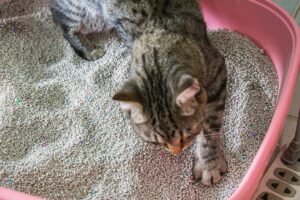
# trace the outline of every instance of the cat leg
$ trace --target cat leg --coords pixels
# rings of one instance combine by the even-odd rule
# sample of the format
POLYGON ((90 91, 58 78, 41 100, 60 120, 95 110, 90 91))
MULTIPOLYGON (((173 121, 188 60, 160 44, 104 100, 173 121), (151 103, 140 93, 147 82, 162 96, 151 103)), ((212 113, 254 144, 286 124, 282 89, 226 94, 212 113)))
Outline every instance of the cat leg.
POLYGON ((78 32, 69 31, 64 33, 64 36, 73 48, 77 54, 87 60, 92 61, 96 60, 104 56, 105 55, 105 51, 101 48, 96 48, 86 37, 83 33, 79 32, 78 32))
POLYGON ((84 22, 85 18, 88 14, 87 9, 82 5, 79 4, 77 5, 73 3, 75 2, 69 1, 56 0, 52 2, 51 9, 52 14, 54 22, 59 25, 62 29, 64 37, 70 44, 78 55, 84 58, 84 59, 92 61, 102 57, 105 53, 103 49, 99 48, 92 44, 82 32, 84 28, 84 24, 87 22, 84 22))
POLYGON ((201 182, 205 185, 212 185, 220 181, 223 175, 227 172, 227 167, 228 169, 227 163, 220 149, 219 144, 219 140, 218 136, 207 137, 203 133, 197 137, 197 143, 195 155, 195 159, 193 169, 193 174, 194 178, 196 181, 201 180, 201 182))
POLYGON ((194 178, 196 181, 200 180, 205 185, 212 185, 220 181, 223 175, 227 172, 228 168, 227 163, 221 150, 220 143, 220 130, 222 122, 223 113, 225 101, 225 90, 222 98, 220 100, 209 103, 206 108, 204 128, 200 135, 197 136, 195 156, 194 160, 193 173, 194 178))

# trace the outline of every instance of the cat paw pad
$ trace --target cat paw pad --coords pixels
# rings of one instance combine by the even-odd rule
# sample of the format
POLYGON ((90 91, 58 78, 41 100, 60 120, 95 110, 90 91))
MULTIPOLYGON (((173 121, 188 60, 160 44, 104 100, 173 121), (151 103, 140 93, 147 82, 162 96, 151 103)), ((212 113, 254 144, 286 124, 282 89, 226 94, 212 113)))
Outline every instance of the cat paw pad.
POLYGON ((219 182, 222 178, 225 173, 227 173, 228 168, 226 160, 224 158, 220 158, 220 159, 216 161, 215 166, 217 166, 211 169, 204 169, 206 168, 203 162, 198 161, 196 161, 193 167, 193 172, 194 180, 197 181, 201 181, 202 184, 209 186, 213 185, 219 182))
POLYGON ((97 49, 92 50, 86 57, 87 60, 94 61, 104 56, 105 55, 105 51, 101 48, 97 48, 97 49))

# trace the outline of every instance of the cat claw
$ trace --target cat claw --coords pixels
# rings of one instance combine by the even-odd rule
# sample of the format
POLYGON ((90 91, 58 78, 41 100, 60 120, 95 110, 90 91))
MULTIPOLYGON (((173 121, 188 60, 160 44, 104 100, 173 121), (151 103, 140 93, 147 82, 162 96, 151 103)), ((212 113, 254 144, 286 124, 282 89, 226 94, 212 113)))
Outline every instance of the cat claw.
POLYGON ((212 169, 205 169, 205 165, 201 164, 204 163, 199 161, 199 160, 194 163, 193 169, 193 173, 194 179, 196 182, 201 181, 202 184, 209 186, 211 186, 217 183, 222 179, 223 175, 227 173, 228 169, 228 166, 226 160, 222 157, 216 161, 216 167, 215 167, 212 169))

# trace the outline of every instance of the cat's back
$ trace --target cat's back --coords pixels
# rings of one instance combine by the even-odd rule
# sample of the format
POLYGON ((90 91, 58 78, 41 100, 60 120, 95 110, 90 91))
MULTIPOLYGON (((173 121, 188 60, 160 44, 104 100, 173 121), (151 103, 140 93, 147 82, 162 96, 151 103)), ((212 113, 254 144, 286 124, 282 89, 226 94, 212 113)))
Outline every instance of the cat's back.
POLYGON ((198 0, 104 0, 102 2, 103 8, 105 8, 107 12, 107 15, 112 22, 117 26, 125 30, 126 33, 131 33, 134 35, 139 35, 145 32, 150 32, 154 29, 161 28, 168 29, 179 33, 182 32, 190 32, 186 29, 191 29, 192 33, 200 29, 204 30, 205 27, 201 12, 199 8, 198 0))
POLYGON ((168 15, 177 14, 187 13, 194 14, 198 14, 199 10, 198 1, 196 0, 87 0, 93 2, 97 2, 103 5, 107 8, 109 13, 113 16, 125 17, 130 18, 134 18, 139 15, 145 18, 148 17, 163 17, 168 15))
POLYGON ((100 23, 106 24, 105 27, 115 28, 118 32, 120 36, 130 43, 144 33, 151 32, 157 29, 164 29, 167 31, 188 36, 198 36, 200 39, 205 33, 205 24, 202 17, 197 0, 52 0, 52 11, 55 21, 62 25, 62 27, 75 27, 74 30, 79 30, 82 25, 85 27, 95 27, 97 31, 100 23))
POLYGON ((198 4, 196 0, 52 0, 51 8, 53 11, 57 11, 63 14, 73 15, 74 17, 78 16, 91 15, 100 15, 108 20, 122 22, 120 21, 125 21, 139 25, 143 24, 148 19, 154 20, 158 18, 162 19, 165 18, 177 16, 184 14, 199 16, 199 11, 198 4))
POLYGON ((80 10, 86 7, 86 6, 89 2, 89 0, 52 0, 51 3, 51 9, 58 9, 56 10, 66 11, 70 10, 75 11, 80 10))

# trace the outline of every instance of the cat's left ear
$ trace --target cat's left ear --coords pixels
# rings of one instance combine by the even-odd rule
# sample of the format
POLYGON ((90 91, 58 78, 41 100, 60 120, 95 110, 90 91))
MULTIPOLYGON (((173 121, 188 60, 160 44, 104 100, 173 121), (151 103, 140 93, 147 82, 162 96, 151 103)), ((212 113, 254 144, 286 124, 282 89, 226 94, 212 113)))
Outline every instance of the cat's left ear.
POLYGON ((200 87, 199 83, 197 79, 189 75, 183 75, 179 78, 178 85, 178 92, 179 90, 176 100, 176 104, 180 107, 182 112, 181 114, 184 116, 189 116, 194 114, 196 110, 197 107, 196 96, 199 92, 200 91, 200 87))
POLYGON ((113 100, 119 101, 121 106, 122 110, 129 112, 130 112, 130 116, 135 123, 138 124, 142 123, 146 121, 146 118, 143 112, 143 107, 142 103, 143 101, 142 97, 140 93, 140 89, 137 84, 135 80, 131 79, 132 80, 127 81, 123 87, 113 96, 113 100))

